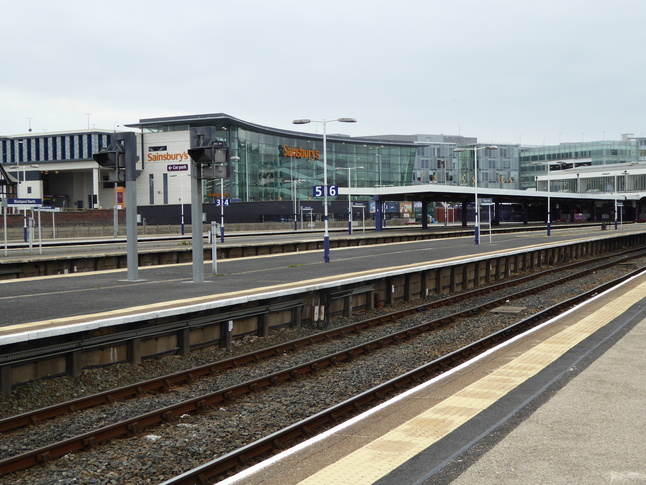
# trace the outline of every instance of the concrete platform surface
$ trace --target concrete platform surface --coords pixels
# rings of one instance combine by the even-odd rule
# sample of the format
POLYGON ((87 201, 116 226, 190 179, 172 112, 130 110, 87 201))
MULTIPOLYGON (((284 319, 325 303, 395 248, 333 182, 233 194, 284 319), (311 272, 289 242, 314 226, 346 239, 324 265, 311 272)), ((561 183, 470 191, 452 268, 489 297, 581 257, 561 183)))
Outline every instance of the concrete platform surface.
MULTIPOLYGON (((643 320, 612 347, 561 389, 543 397, 547 401, 460 475, 449 482, 456 485, 469 485, 481 483, 500 484, 646 484, 646 320, 643 320)), ((486 441, 480 444, 476 454, 490 446, 486 441)), ((426 484, 435 484, 437 480, 429 479, 426 484)))

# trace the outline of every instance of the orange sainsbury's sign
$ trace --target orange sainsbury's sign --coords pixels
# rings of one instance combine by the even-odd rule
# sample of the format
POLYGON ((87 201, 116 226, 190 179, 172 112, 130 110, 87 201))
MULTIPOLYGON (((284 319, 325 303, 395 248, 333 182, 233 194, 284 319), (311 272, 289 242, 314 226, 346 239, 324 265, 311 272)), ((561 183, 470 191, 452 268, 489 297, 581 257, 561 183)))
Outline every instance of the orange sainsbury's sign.
POLYGON ((157 153, 153 152, 147 154, 147 160, 151 162, 160 161, 176 161, 180 162, 186 160, 188 160, 189 156, 187 152, 177 153, 157 153))
POLYGON ((286 157, 301 158, 305 158, 313 160, 320 160, 320 151, 318 150, 305 149, 301 147, 295 148, 297 147, 291 146, 283 145, 279 147, 282 149, 282 156, 286 157))

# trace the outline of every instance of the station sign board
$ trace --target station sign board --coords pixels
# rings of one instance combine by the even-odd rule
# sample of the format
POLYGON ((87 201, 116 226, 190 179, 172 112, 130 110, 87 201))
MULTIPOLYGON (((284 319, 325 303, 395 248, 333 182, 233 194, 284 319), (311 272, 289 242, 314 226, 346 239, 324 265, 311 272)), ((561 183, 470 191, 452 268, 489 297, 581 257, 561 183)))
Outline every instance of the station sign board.
POLYGON ((38 198, 9 198, 2 201, 4 206, 11 207, 29 208, 32 207, 42 207, 43 203, 42 199, 38 198), (6 201, 6 205, 4 202, 6 201))
POLYGON ((338 186, 336 185, 322 186, 324 185, 313 186, 313 197, 322 197, 327 195, 329 197, 336 197, 338 194, 338 186))

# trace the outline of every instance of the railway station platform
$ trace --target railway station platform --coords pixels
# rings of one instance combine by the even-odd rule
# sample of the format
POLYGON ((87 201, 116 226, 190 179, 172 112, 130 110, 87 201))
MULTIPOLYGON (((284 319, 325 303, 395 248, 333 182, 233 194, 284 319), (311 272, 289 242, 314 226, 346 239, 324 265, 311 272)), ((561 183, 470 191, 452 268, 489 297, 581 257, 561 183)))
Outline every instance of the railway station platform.
POLYGON ((642 273, 612 290, 608 291, 540 326, 527 335, 518 337, 440 377, 423 384, 355 418, 220 483, 224 485, 349 484, 508 484, 546 483, 553 484, 645 484, 646 406, 646 274, 642 273))
MULTIPOLYGON (((204 262, 204 283, 193 284, 191 263, 139 266, 139 280, 129 281, 125 269, 117 269, 4 280, 0 281, 0 304, 3 310, 0 322, 0 344, 3 336, 43 326, 70 325, 112 317, 112 325, 119 324, 126 313, 159 311, 171 305, 185 307, 196 306, 205 301, 223 301, 259 293, 277 296, 287 286, 315 288, 327 281, 337 283, 356 275, 400 273, 413 267, 436 264, 445 265, 460 260, 470 260, 528 251, 539 248, 571 244, 581 241, 611 240, 615 237, 646 234, 646 228, 640 225, 625 228, 621 231, 600 234, 597 228, 582 227, 553 232, 551 238, 536 232, 505 234, 484 238, 480 245, 474 245, 472 234, 456 238, 413 241, 379 245, 363 245, 332 249, 332 263, 322 263, 323 250, 268 254, 245 258, 227 258, 217 261, 217 275, 211 262, 204 262)), ((92 247, 95 252, 111 258, 111 251, 92 247)), ((65 253, 77 253, 83 250, 75 247, 65 247, 65 253)))
MULTIPOLYGON (((646 327, 646 275, 642 275, 538 328, 524 338, 517 338, 444 376, 402 395, 306 444, 296 447, 226 483, 263 484, 344 484, 529 483, 646 483, 643 455, 645 427, 642 417, 646 409, 644 352, 646 327)), ((144 312, 158 317, 166 306, 197 307, 221 299, 222 305, 233 298, 247 298, 259 292, 281 293, 287 285, 314 287, 365 274, 403 271, 414 265, 445 265, 453 261, 478 258, 558 244, 611 237, 583 228, 546 237, 538 234, 497 235, 491 242, 474 247, 472 237, 391 245, 388 249, 375 246, 334 250, 332 263, 322 264, 320 251, 221 261, 219 272, 200 284, 191 283, 190 265, 141 268, 141 281, 123 281, 123 270, 3 282, 0 303, 4 303, 0 339, 18 338, 41 326, 76 327, 81 322, 94 325, 98 319, 126 319, 128 312, 144 312)))

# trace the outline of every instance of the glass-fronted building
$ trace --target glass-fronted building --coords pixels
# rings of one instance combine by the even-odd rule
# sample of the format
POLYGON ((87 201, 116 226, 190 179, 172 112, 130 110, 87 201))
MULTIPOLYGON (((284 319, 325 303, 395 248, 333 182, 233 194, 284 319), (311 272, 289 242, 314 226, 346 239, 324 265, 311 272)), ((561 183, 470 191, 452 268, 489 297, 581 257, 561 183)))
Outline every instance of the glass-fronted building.
POLYGON ((316 185, 336 185, 343 187, 372 187, 384 185, 407 185, 413 177, 417 146, 412 143, 365 139, 333 134, 327 134, 327 184, 323 179, 324 172, 323 135, 276 129, 253 124, 222 114, 210 114, 179 117, 145 119, 128 126, 140 129, 142 169, 146 175, 147 189, 138 193, 138 205, 152 205, 177 202, 180 195, 179 184, 172 181, 170 176, 181 174, 171 166, 188 164, 189 135, 191 127, 210 126, 215 127, 217 139, 228 146, 228 156, 235 159, 231 176, 223 181, 218 180, 205 182, 205 203, 218 196, 223 191, 230 199, 246 202, 259 201, 306 200, 312 197, 312 187, 316 185))
POLYGON ((572 193, 590 193, 623 194, 633 192, 646 192, 646 162, 633 162, 626 164, 614 164, 607 167, 603 170, 590 166, 558 170, 553 170, 548 174, 537 176, 535 188, 541 191, 572 193))
POLYGON ((552 173, 559 170, 566 170, 579 167, 623 164, 637 161, 639 156, 639 141, 635 139, 624 139, 620 141, 608 140, 591 142, 571 143, 564 143, 559 145, 534 147, 523 147, 520 153, 521 189, 536 188, 536 177, 540 175, 546 175, 549 167, 552 173))
MULTIPOLYGON (((417 135, 388 135, 368 137, 377 140, 405 141, 417 144, 417 151, 413 176, 408 185, 434 184, 452 186, 473 186, 475 182, 475 158, 472 150, 461 152, 454 152, 457 147, 485 147, 477 142, 477 138, 451 135, 441 135, 419 134, 417 135)), ((478 150, 478 184, 482 187, 508 189, 516 189, 520 188, 519 145, 497 145, 497 150, 478 150)))
POLYGON ((492 149, 483 144, 473 144, 469 149, 456 153, 458 157, 457 165, 459 181, 456 185, 475 186, 475 168, 477 155, 477 170, 478 174, 477 183, 478 187, 518 190, 520 185, 520 173, 518 161, 519 145, 497 145, 492 149))

